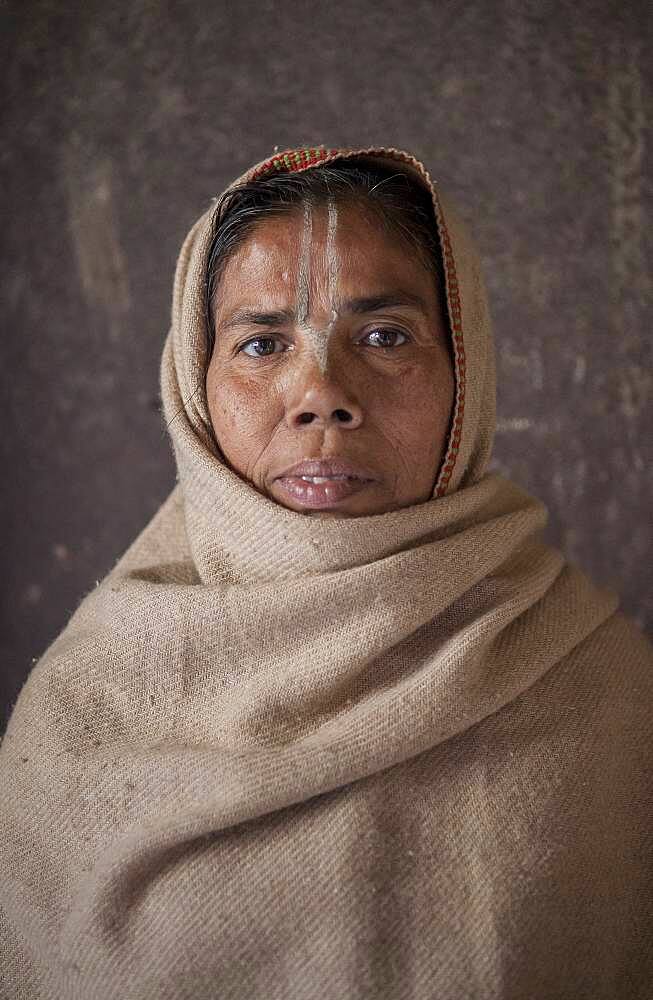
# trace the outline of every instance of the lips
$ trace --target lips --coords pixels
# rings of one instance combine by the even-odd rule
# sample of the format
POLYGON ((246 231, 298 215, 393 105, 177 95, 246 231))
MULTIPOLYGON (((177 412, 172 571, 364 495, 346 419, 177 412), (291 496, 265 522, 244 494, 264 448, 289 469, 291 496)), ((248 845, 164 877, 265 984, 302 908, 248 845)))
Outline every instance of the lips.
POLYGON ((365 481, 371 481, 376 478, 371 471, 346 459, 335 457, 323 459, 307 459, 293 465, 284 470, 277 478, 315 477, 329 479, 338 479, 344 477, 365 481))
POLYGON ((304 460, 290 467, 277 477, 276 482, 286 496, 301 507, 320 509, 332 507, 369 486, 376 478, 371 471, 348 460, 334 457, 326 459, 312 459, 304 460))

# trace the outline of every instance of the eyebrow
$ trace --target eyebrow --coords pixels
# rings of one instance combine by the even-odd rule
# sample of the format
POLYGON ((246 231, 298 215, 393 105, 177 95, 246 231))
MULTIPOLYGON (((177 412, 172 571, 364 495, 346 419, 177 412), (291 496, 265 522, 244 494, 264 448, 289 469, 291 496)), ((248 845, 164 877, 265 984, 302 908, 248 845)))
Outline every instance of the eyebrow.
POLYGON ((241 309, 236 311, 230 319, 225 323, 221 324, 221 328, 226 330, 236 326, 249 325, 268 327, 275 327, 290 322, 295 318, 295 314, 293 310, 283 310, 267 312, 260 312, 255 310, 245 309, 241 309))
MULTIPOLYGON (((421 297, 412 293, 401 291, 348 299, 342 302, 338 311, 342 313, 360 315, 379 311, 390 308, 406 307, 420 311, 426 316, 428 312, 427 306, 421 297)), ((220 326, 224 330, 238 326, 249 325, 267 327, 277 327, 291 322, 296 319, 296 312, 290 309, 264 312, 250 309, 242 309, 236 311, 228 321, 220 326)))

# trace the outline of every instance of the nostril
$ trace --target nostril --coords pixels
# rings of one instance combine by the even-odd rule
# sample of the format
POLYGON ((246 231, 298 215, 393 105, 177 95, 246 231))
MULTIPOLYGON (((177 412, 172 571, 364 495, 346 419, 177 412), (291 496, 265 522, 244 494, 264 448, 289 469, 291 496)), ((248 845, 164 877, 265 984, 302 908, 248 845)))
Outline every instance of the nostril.
MULTIPOLYGON (((350 422, 352 419, 352 415, 347 410, 341 409, 337 409, 333 411, 333 416, 338 420, 342 422, 350 422)), ((298 415, 298 422, 302 424, 308 424, 314 421, 316 415, 307 410, 298 415)))

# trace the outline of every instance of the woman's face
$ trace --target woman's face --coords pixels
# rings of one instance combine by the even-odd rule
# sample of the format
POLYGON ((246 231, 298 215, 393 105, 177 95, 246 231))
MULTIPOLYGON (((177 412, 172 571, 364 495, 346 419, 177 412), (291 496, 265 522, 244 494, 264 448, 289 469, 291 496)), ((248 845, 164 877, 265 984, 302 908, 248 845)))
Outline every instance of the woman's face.
POLYGON ((318 517, 362 516, 385 512, 430 500, 446 442, 454 393, 454 379, 434 276, 425 267, 416 251, 359 206, 332 204, 262 221, 228 261, 220 279, 215 310, 215 345, 206 380, 209 411, 218 444, 232 469, 267 497, 292 510, 318 517), (309 459, 313 463, 298 471, 292 467, 309 459), (301 476, 327 480, 312 483, 301 476))

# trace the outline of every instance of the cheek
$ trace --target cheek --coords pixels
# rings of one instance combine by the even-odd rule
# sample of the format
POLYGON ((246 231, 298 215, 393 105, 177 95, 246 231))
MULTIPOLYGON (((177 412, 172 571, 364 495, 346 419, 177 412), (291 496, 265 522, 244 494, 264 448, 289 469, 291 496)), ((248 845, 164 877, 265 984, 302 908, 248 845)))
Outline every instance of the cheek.
POLYGON ((377 393, 376 409, 385 410, 387 417, 395 423, 397 435, 406 440, 411 439, 420 443, 423 439, 436 440, 447 431, 453 399, 453 376, 446 366, 439 365, 433 370, 423 364, 411 363, 403 367, 400 375, 385 382, 382 393, 377 393))
POLYGON ((425 501, 430 497, 435 476, 444 454, 449 427, 453 400, 453 376, 449 368, 438 365, 433 371, 421 364, 406 366, 400 379, 394 380, 392 387, 388 386, 385 435, 392 443, 398 476, 396 489, 401 497, 410 502, 425 501))
POLYGON ((268 384, 261 380, 231 375, 227 377, 209 376, 207 380, 207 394, 210 414, 216 436, 220 445, 225 451, 246 446, 259 447, 265 443, 263 439, 272 432, 280 418, 281 410, 278 394, 272 393, 268 384))

